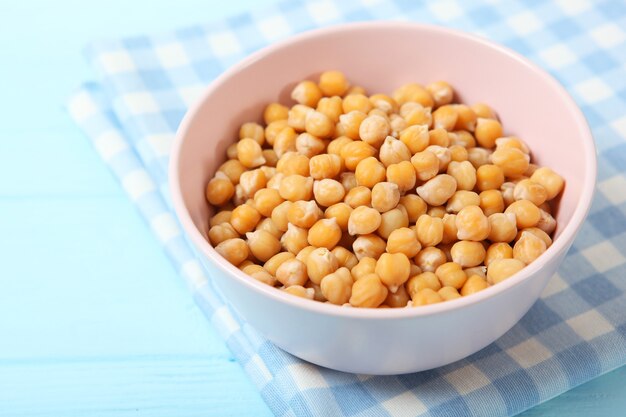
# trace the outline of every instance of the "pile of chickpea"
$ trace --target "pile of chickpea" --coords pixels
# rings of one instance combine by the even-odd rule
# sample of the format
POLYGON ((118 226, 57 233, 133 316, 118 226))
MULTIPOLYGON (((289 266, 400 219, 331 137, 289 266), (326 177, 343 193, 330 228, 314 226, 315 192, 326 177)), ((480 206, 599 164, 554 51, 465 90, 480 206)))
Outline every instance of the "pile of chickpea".
POLYGON ((265 125, 253 122, 242 124, 238 141, 227 149, 228 158, 208 183, 205 197, 216 210, 209 223, 208 237, 217 252, 252 278, 298 297, 346 306, 373 308, 419 306, 465 297, 507 279, 540 256, 551 245, 556 223, 550 204, 564 189, 564 179, 549 168, 532 164, 529 147, 519 138, 505 135, 495 112, 486 104, 467 105, 454 103, 454 88, 441 80, 424 86, 414 83, 403 85, 391 94, 366 95, 364 88, 350 85, 344 74, 336 70, 322 73, 317 83, 306 79, 295 86, 291 95, 296 104, 290 107, 277 103, 268 104, 263 115, 265 125))

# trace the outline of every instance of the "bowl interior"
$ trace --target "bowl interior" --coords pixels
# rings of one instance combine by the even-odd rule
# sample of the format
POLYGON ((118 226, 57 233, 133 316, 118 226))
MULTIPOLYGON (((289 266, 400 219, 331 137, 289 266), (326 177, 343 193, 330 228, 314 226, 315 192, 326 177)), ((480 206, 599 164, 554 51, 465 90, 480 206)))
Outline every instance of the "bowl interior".
POLYGON ((437 80, 447 80, 456 90, 456 100, 466 103, 485 102, 494 108, 502 121, 506 134, 518 136, 528 143, 535 163, 551 167, 566 179, 566 186, 557 215, 557 238, 570 221, 594 175, 588 152, 594 152, 586 125, 577 108, 557 84, 516 55, 475 38, 439 28, 394 22, 395 23, 350 25, 299 36, 288 42, 274 46, 248 59, 226 73, 214 83, 194 111, 188 115, 179 134, 183 136, 178 155, 178 184, 185 207, 199 232, 206 237, 210 212, 204 196, 205 184, 225 159, 226 148, 236 140, 238 128, 245 121, 261 121, 263 107, 274 100, 292 104, 288 94, 295 83, 303 79, 315 77, 324 70, 335 69, 343 71, 353 84, 365 87, 369 93, 388 92, 407 82, 426 83, 437 80))

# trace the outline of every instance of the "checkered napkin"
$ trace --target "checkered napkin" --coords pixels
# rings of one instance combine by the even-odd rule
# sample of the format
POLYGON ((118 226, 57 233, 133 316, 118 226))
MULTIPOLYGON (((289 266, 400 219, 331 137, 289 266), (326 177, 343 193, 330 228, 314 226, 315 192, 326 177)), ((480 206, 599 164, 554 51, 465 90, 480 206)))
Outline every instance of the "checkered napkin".
POLYGON ((288 1, 255 12, 243 14, 209 25, 191 27, 164 35, 140 37, 92 44, 87 55, 97 72, 99 82, 83 85, 70 100, 69 110, 136 205, 178 270, 189 284, 200 307, 217 328, 274 413, 279 416, 411 416, 512 415, 545 401, 571 388, 626 363, 626 109, 626 4, 622 1, 563 0, 555 3, 539 1, 511 2, 445 0, 427 3, 397 0, 327 1, 288 1), (377 377, 347 374, 320 368, 288 355, 261 337, 227 306, 194 255, 174 217, 168 196, 166 175, 169 149, 183 113, 212 79, 251 52, 300 31, 336 23, 377 18, 410 20, 446 25, 487 37, 510 47, 552 72, 573 95, 591 124, 600 155, 598 189, 590 215, 559 272, 553 277, 541 298, 521 321, 501 339, 468 358, 436 370, 401 376, 377 377))

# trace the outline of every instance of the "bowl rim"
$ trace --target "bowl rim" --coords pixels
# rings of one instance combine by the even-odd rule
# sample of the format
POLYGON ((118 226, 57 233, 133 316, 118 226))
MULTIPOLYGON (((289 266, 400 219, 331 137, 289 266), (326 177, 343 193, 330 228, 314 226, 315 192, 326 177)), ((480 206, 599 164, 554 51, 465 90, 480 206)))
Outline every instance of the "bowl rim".
POLYGON ((224 273, 237 280, 251 290, 280 303, 296 308, 319 314, 357 319, 407 319, 454 311, 496 296, 521 283, 540 270, 546 261, 569 249, 591 206, 597 174, 597 165, 595 144, 588 124, 581 110, 563 86, 547 72, 520 54, 506 47, 481 37, 454 29, 428 24, 401 21, 385 20, 339 24, 303 32, 267 46, 251 54, 225 71, 209 84, 199 99, 188 109, 177 131, 171 151, 168 177, 171 196, 176 214, 184 230, 198 250, 224 273), (532 263, 506 280, 470 296, 415 308, 396 308, 380 309, 352 308, 299 298, 255 280, 228 262, 213 248, 196 227, 183 201, 180 184, 179 161, 182 145, 192 122, 202 105, 219 86, 243 70, 279 50, 299 42, 321 36, 369 29, 400 29, 430 31, 463 39, 497 51, 533 71, 550 87, 554 89, 564 104, 575 116, 577 127, 583 140, 584 158, 587 174, 583 180, 582 193, 571 219, 551 246, 541 256, 545 261, 532 263))

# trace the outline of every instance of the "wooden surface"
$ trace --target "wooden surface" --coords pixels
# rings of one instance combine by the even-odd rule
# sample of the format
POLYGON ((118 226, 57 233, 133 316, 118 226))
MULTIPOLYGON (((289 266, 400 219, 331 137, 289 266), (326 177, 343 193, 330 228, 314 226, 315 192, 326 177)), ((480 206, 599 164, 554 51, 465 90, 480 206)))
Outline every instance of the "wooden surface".
MULTIPOLYGON (((0 395, 0 416, 122 416, 127 415, 174 416, 270 416, 269 410, 212 328, 199 312, 144 223, 80 131, 73 125, 63 108, 67 96, 78 83, 93 76, 79 52, 89 40, 165 30, 197 22, 218 19, 275 0, 230 2, 190 0, 176 2, 176 6, 167 7, 158 2, 115 0, 90 4, 77 0, 46 1, 13 1, 0 4, 0 163, 0 395)), ((525 416, 626 416, 626 368, 622 368, 528 411, 525 416)))

